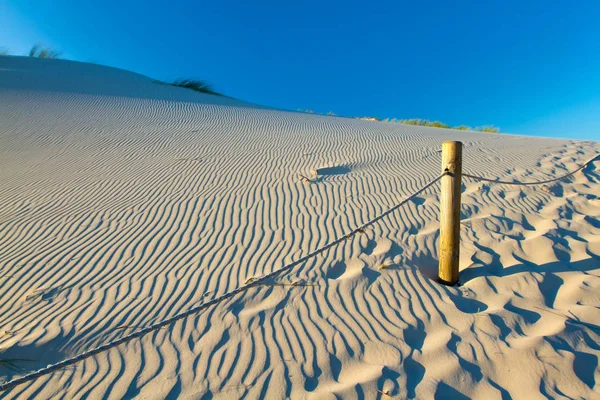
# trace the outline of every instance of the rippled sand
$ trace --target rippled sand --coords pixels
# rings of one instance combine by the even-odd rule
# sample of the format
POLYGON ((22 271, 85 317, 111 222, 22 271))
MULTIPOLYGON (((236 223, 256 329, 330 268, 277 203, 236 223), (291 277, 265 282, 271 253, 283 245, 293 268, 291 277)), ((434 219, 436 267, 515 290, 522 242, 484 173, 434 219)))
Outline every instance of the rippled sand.
MULTIPOLYGON (((293 261, 375 217, 440 174, 441 142, 460 139, 464 144, 464 171, 492 178, 533 180, 563 174, 600 152, 600 144, 407 126, 274 110, 227 98, 207 95, 159 84, 138 74, 90 64, 0 56, 0 360, 27 359, 12 369, 0 364, 0 383, 72 356, 189 309, 293 261)), ((280 276, 272 285, 260 285, 200 313, 61 370, 1 393, 5 398, 222 398, 390 398, 486 398, 594 397, 598 391, 600 335, 600 161, 556 185, 523 187, 463 181, 461 287, 450 288, 436 284, 439 199, 437 184, 365 232, 280 276)))

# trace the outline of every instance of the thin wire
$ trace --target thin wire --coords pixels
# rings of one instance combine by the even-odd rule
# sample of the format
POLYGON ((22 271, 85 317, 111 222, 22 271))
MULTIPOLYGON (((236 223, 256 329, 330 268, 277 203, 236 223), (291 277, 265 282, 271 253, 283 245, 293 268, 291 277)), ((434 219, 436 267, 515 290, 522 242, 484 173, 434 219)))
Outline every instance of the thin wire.
POLYGON ((482 181, 511 185, 520 185, 524 186, 544 184, 553 182, 561 180, 570 176, 578 172, 597 159, 600 158, 600 153, 575 170, 566 174, 566 175, 556 178, 542 181, 526 182, 520 182, 496 180, 491 179, 472 175, 468 174, 462 174, 462 176, 482 181))
POLYGON ((92 356, 110 349, 133 339, 141 337, 151 332, 173 323, 205 309, 259 284, 284 272, 320 254, 334 246, 348 239, 367 228, 391 213, 434 184, 448 173, 444 172, 421 188, 404 199, 399 203, 378 216, 359 227, 299 259, 272 272, 252 280, 241 286, 214 299, 140 330, 118 339, 57 363, 49 365, 37 371, 28 374, 16 379, 0 384, 0 392, 13 388, 18 385, 31 381, 65 367, 76 363, 92 356))

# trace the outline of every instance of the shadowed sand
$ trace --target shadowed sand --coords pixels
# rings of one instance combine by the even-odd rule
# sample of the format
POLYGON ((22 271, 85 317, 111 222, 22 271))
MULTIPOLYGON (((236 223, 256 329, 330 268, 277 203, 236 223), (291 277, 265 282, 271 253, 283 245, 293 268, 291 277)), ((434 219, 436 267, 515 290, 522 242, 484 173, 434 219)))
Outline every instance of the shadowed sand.
MULTIPOLYGON (((271 110, 236 100, 155 84, 149 78, 115 69, 65 61, 0 56, 0 360, 15 360, 16 369, 0 365, 0 381, 5 381, 100 345, 211 299, 298 258, 345 233, 397 203, 440 173, 440 144, 447 139, 464 141, 464 171, 492 178, 537 180, 571 170, 600 151, 600 144, 399 125, 271 110)), ((199 314, 1 394, 7 398, 234 398, 388 398, 476 398, 593 398, 598 391, 600 343, 600 167, 598 161, 572 177, 546 188, 484 184, 464 179, 462 214, 461 287, 451 288, 436 284, 439 196, 435 185, 365 232, 279 277, 273 284, 255 287, 199 314)))

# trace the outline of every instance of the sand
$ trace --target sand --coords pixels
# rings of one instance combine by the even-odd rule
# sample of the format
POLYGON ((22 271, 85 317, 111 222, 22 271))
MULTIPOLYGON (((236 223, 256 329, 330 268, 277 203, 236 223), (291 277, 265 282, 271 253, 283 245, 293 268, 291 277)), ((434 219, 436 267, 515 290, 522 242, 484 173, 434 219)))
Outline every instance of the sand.
MULTIPOLYGON (((460 139, 464 144, 464 171, 492 178, 535 180, 563 174, 600 152, 600 143, 427 128, 282 111, 163 85, 137 74, 92 64, 0 56, 0 360, 14 360, 15 369, 0 363, 0 382, 5 382, 118 338, 207 301, 294 260, 340 236, 391 207, 440 173, 441 142, 460 139)), ((2 393, 3 398, 188 398, 192 399, 479 398, 491 399, 598 398, 600 335, 600 161, 560 183, 536 187, 508 186, 464 180, 461 233, 461 287, 446 287, 435 283, 438 239, 439 183, 366 231, 278 277, 271 285, 261 285, 157 331, 2 393)))

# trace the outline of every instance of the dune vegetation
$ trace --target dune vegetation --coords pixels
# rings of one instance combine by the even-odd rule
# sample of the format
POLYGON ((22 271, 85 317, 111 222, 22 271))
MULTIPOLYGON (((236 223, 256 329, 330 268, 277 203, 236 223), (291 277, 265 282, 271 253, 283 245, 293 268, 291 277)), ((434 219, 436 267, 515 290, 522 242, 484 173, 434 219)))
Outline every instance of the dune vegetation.
POLYGON ((223 94, 214 91, 212 86, 206 82, 202 80, 192 79, 177 79, 169 84, 170 85, 189 89, 193 90, 197 92, 220 96, 223 94))
MULTIPOLYGON (((190 89, 202 93, 221 96, 223 95, 217 92, 213 89, 212 85, 203 80, 195 79, 187 79, 182 78, 169 82, 165 82, 157 80, 155 82, 157 83, 170 85, 190 89)), ((59 59, 62 53, 47 47, 44 47, 39 44, 35 44, 26 55, 32 57, 48 59, 59 59)), ((0 56, 5 56, 12 55, 8 48, 0 47, 0 56)))
POLYGON ((60 57, 61 53, 61 52, 44 47, 38 44, 35 44, 30 50, 28 54, 29 57, 45 58, 50 59, 55 59, 60 57))
MULTIPOLYGON (((357 117, 356 119, 375 121, 390 123, 397 123, 409 125, 451 129, 470 131, 476 131, 494 133, 500 133, 500 128, 491 125, 478 126, 474 128, 466 125, 453 126, 437 121, 432 121, 417 118, 407 119, 388 118, 382 119, 375 117, 357 117)), ((190 89, 200 93, 222 96, 222 94, 214 90, 213 86, 205 81, 197 79, 180 78, 171 82, 167 82, 156 80, 155 83, 163 84, 190 89)), ((32 47, 27 55, 30 57, 53 59, 59 58, 61 53, 55 50, 37 44, 32 47)), ((0 56, 10 55, 9 49, 4 48, 0 48, 0 56)), ((299 109, 296 111, 307 113, 316 114, 313 110, 308 109, 304 110, 299 109)), ((326 114, 321 115, 334 116, 338 116, 331 111, 326 114)))
MULTIPOLYGON (((26 55, 30 57, 51 59, 55 59, 60 58, 62 53, 58 51, 43 46, 39 44, 35 44, 29 51, 26 55)), ((1 46, 0 51, 0 56, 7 56, 12 55, 9 49, 1 46)))
POLYGON ((431 127, 449 129, 463 130, 470 131, 476 131, 494 133, 499 133, 500 131, 498 127, 491 125, 478 126, 474 128, 466 125, 452 126, 439 121, 432 121, 425 119, 420 119, 416 118, 410 119, 399 119, 393 118, 391 119, 387 118, 383 120, 375 117, 366 117, 358 119, 362 119, 378 121, 390 123, 396 123, 409 125, 431 127))
MULTIPOLYGON (((383 119, 376 117, 364 116, 366 117, 355 117, 355 119, 389 123, 396 123, 417 126, 421 126, 439 128, 472 131, 495 133, 499 133, 500 129, 492 125, 475 126, 475 128, 465 125, 452 126, 439 121, 432 121, 425 119, 414 118, 410 119, 387 118, 383 119)), ((331 111, 325 114, 320 113, 316 113, 312 110, 308 109, 305 110, 297 109, 298 112, 331 116, 338 116, 331 111)))

